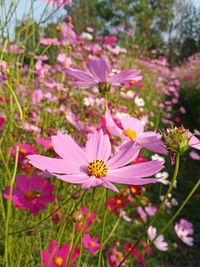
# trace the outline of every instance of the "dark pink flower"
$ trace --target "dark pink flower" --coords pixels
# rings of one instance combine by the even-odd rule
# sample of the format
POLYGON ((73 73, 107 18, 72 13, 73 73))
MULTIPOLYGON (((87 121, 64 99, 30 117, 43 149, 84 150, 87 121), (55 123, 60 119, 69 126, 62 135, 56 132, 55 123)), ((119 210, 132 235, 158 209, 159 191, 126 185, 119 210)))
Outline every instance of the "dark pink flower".
POLYGON ((85 234, 82 239, 83 247, 88 250, 91 254, 94 254, 100 247, 100 243, 99 245, 98 240, 99 238, 95 236, 93 237, 92 238, 89 234, 85 234))
MULTIPOLYGON (((113 247, 110 252, 108 258, 108 266, 111 267, 117 267, 120 263, 123 260, 124 256, 122 252, 118 251, 116 247, 113 247)), ((127 264, 125 263, 121 266, 125 266, 127 264)))
MULTIPOLYGON (((13 190, 11 198, 11 200, 14 204, 16 208, 29 210, 32 214, 33 215, 35 215, 40 211, 46 208, 47 204, 54 201, 55 200, 55 196, 53 195, 54 187, 53 185, 52 185, 42 178, 40 176, 34 175, 32 177, 28 177, 24 175, 18 175, 16 179, 16 186, 13 190)), ((11 187, 7 186, 5 191, 4 196, 5 199, 9 199, 10 195, 10 188, 11 187)))
MULTIPOLYGON (((52 240, 49 245, 49 249, 47 250, 43 250, 42 253, 42 264, 37 267, 66 267, 67 260, 69 255, 70 248, 70 244, 64 244, 63 246, 59 247, 56 240, 52 240)), ((75 266, 74 262, 77 258, 79 253, 79 249, 77 248, 75 248, 72 254, 70 261, 69 267, 76 267, 76 264, 75 266)))
MULTIPOLYGON (((90 211, 90 212, 83 228, 83 231, 86 232, 88 231, 88 227, 91 226, 89 225, 95 222, 96 218, 95 214, 90 211)), ((80 210, 83 214, 85 217, 87 214, 88 210, 89 209, 85 206, 80 209, 80 210)), ((76 230, 78 231, 80 230, 83 223, 84 222, 80 222, 82 223, 76 224, 76 230)))

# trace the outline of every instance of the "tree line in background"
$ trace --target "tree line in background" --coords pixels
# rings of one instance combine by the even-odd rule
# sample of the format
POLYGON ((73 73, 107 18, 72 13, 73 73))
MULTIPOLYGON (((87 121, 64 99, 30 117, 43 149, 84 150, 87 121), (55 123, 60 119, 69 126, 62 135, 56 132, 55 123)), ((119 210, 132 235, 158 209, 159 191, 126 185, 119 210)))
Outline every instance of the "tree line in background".
MULTIPOLYGON (((88 26, 94 28, 94 34, 111 35, 117 35, 120 45, 130 48, 134 46, 138 46, 140 50, 150 52, 151 56, 155 57, 163 55, 167 56, 171 65, 180 64, 186 58, 191 55, 200 51, 200 8, 191 1, 177 0, 113 0, 109 1, 105 0, 74 0, 72 6, 67 8, 66 14, 71 15, 75 30, 79 33, 84 32, 88 26)), ((20 36, 19 41, 23 42, 25 35, 27 39, 27 23, 31 25, 29 28, 30 42, 26 45, 28 52, 34 51, 32 39, 34 34, 36 45, 43 28, 44 35, 50 37, 56 37, 57 33, 57 25, 51 23, 45 26, 34 23, 28 22, 20 22, 15 31, 16 35, 20 36)), ((63 17, 57 22, 61 22, 65 19, 63 17)))

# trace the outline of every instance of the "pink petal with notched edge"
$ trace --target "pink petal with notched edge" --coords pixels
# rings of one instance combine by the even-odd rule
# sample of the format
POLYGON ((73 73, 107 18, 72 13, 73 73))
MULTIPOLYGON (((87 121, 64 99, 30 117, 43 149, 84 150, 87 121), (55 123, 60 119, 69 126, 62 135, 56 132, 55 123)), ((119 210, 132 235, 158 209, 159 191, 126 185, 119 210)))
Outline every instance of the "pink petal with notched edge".
POLYGON ((88 181, 84 182, 82 186, 81 185, 81 189, 86 190, 93 187, 97 187, 103 184, 103 181, 100 179, 92 176, 90 177, 89 177, 88 181))
POLYGON ((66 182, 77 184, 81 184, 87 182, 92 178, 90 177, 85 173, 78 173, 80 174, 62 175, 56 175, 55 173, 55 176, 61 180, 65 181, 66 182))
POLYGON ((81 165, 85 165, 89 162, 88 161, 87 157, 83 149, 79 147, 72 137, 66 134, 63 134, 59 132, 56 136, 52 136, 52 141, 53 147, 56 153, 61 157, 66 160, 73 161, 78 164, 81 165))
POLYGON ((167 149, 165 148, 163 143, 161 142, 156 142, 158 143, 154 142, 156 143, 143 144, 142 146, 150 151, 161 154, 167 155, 168 153, 167 149))
POLYGON ((72 76, 78 80, 79 81, 86 82, 90 82, 88 83, 93 82, 98 83, 98 80, 94 78, 91 74, 84 71, 79 70, 67 67, 66 69, 65 67, 65 72, 71 76, 72 76))
POLYGON ((128 70, 126 70, 114 75, 110 77, 109 77, 108 81, 111 83, 116 84, 114 85, 119 85, 119 84, 131 81, 138 81, 142 80, 142 76, 139 76, 140 72, 140 70, 132 69, 128 70))
POLYGON ((86 143, 85 151, 90 162, 97 159, 102 160, 106 162, 109 158, 111 154, 111 146, 109 138, 107 134, 104 135, 102 130, 98 131, 100 132, 95 132, 89 135, 88 139, 86 143))
POLYGON ((192 136, 189 141, 189 145, 194 148, 200 150, 200 141, 197 137, 193 136, 192 136))
POLYGON ((106 127, 110 133, 117 136, 122 138, 123 136, 123 130, 118 127, 114 121, 111 115, 110 111, 107 111, 105 115, 106 125, 106 127))
POLYGON ((140 120, 133 118, 129 116, 125 116, 121 118, 121 123, 124 129, 125 130, 129 128, 131 130, 136 132, 138 137, 139 136, 144 132, 144 127, 140 121, 140 120))
POLYGON ((120 149, 118 153, 109 160, 107 162, 107 167, 110 169, 116 169, 126 165, 135 159, 136 159, 140 151, 140 147, 137 145, 131 142, 127 142, 123 147, 123 148, 120 149))
POLYGON ((57 159, 43 156, 35 154, 36 155, 30 155, 26 157, 29 159, 29 163, 30 163, 35 167, 43 171, 47 170, 48 171, 51 173, 79 173, 80 171, 80 164, 77 163, 72 161, 69 161, 61 159, 57 159))
POLYGON ((103 181, 103 185, 101 185, 116 192, 119 192, 118 188, 116 187, 111 183, 107 180, 103 178, 101 180, 103 181))
POLYGON ((109 177, 111 176, 116 178, 120 183, 121 179, 123 183, 124 176, 125 178, 126 176, 128 180, 132 178, 136 178, 147 177, 155 174, 161 170, 164 166, 162 165, 165 163, 157 160, 154 161, 151 161, 147 162, 134 164, 129 166, 118 168, 120 169, 113 169, 109 170, 109 177))
POLYGON ((77 87, 82 88, 82 89, 95 86, 98 84, 95 82, 87 82, 75 81, 71 83, 74 85, 72 86, 77 87))
POLYGON ((108 64, 104 58, 102 56, 101 58, 89 61, 89 69, 92 75, 100 82, 106 82, 107 80, 108 75, 110 72, 110 68, 108 64))
POLYGON ((155 183, 159 180, 156 178, 147 178, 141 179, 143 178, 126 177, 125 178, 121 177, 117 177, 113 174, 108 174, 106 177, 107 180, 114 183, 124 184, 133 185, 143 185, 153 183, 155 183))

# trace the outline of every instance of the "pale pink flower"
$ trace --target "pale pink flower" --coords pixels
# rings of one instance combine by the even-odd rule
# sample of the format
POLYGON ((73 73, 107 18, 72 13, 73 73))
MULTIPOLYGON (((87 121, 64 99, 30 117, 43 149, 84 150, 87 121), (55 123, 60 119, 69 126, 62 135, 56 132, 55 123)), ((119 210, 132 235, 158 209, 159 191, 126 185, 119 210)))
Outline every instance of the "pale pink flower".
POLYGON ((78 146, 73 139, 69 135, 60 133, 52 137, 53 148, 60 158, 51 158, 39 155, 32 155, 27 157, 32 165, 46 172, 46 170, 54 175, 58 178, 66 182, 74 184, 82 184, 82 189, 88 189, 92 187, 102 186, 118 192, 119 190, 112 184, 115 183, 139 185, 145 184, 154 183, 158 180, 155 178, 150 178, 142 179, 155 174, 160 171, 163 167, 164 162, 156 161, 151 161, 143 163, 134 164, 126 166, 138 156, 139 152, 139 147, 133 143, 131 143, 125 146, 115 155, 111 159, 111 144, 107 134, 104 135, 102 130, 90 134, 84 149, 78 146))
POLYGON ((38 90, 35 90, 32 96, 32 102, 34 105, 40 103, 43 98, 43 93, 41 89, 36 89, 38 90))
POLYGON ((89 62, 89 72, 83 71, 78 69, 66 68, 65 67, 65 72, 69 75, 75 78, 77 80, 72 84, 75 86, 81 88, 85 88, 93 86, 98 86, 103 84, 107 84, 116 86, 120 86, 123 83, 131 81, 139 81, 143 78, 140 75, 140 71, 136 69, 132 69, 123 71, 117 74, 113 74, 112 75, 110 66, 104 57, 102 57, 98 59, 90 59, 89 62))
POLYGON ((195 160, 200 160, 200 156, 196 151, 192 150, 189 154, 192 159, 195 160))
POLYGON ((158 250, 165 251, 169 250, 168 249, 168 245, 166 241, 164 240, 164 236, 162 235, 157 236, 157 231, 155 227, 149 226, 151 227, 149 227, 147 232, 150 239, 158 250))
POLYGON ((141 207, 137 207, 137 211, 141 219, 145 222, 147 221, 147 215, 143 208, 141 207))
POLYGON ((155 212, 156 214, 157 208, 158 207, 151 205, 153 204, 150 204, 144 208, 146 212, 150 217, 154 216, 155 212))
POLYGON ((155 132, 149 131, 145 132, 144 127, 140 120, 139 120, 128 115, 125 115, 121 117, 121 128, 116 124, 111 115, 110 111, 107 111, 105 116, 106 122, 106 126, 109 132, 114 135, 120 137, 123 141, 122 147, 124 143, 125 144, 130 143, 128 144, 134 143, 140 146, 140 148, 145 148, 151 151, 159 153, 167 154, 167 151, 161 139, 162 138, 160 134, 155 132))
POLYGON ((180 222, 175 224, 175 231, 177 235, 182 241, 183 242, 189 246, 193 246, 193 237, 190 235, 193 235, 193 227, 192 223, 191 223, 188 221, 184 219, 181 219, 180 222))

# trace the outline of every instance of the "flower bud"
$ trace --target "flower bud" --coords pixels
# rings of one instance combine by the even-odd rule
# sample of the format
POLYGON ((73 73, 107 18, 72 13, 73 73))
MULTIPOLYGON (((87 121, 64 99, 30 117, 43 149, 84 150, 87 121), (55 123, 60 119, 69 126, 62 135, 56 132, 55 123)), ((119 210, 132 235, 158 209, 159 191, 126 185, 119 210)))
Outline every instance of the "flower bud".
POLYGON ((99 93, 105 96, 106 94, 110 92, 110 90, 111 84, 104 82, 102 82, 98 84, 99 93))
POLYGON ((167 133, 163 133, 163 137, 165 141, 165 143, 169 149, 176 153, 183 154, 189 147, 189 130, 184 128, 183 126, 179 127, 176 127, 171 129, 167 129, 166 132, 167 133))
POLYGON ((80 211, 74 211, 72 214, 72 219, 74 223, 81 223, 82 222, 84 218, 84 214, 80 211))

